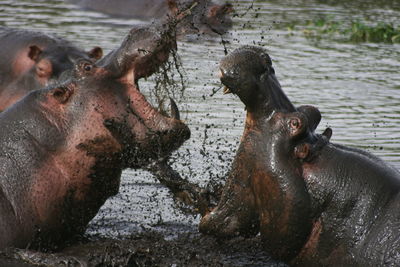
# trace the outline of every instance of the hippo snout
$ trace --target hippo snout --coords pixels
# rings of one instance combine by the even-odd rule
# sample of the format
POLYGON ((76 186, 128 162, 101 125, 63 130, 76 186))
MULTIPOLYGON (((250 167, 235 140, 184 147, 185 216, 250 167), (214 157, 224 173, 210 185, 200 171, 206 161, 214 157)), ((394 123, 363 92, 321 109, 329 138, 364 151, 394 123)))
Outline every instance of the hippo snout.
POLYGON ((190 130, 187 125, 180 120, 180 112, 177 105, 174 100, 170 97, 170 108, 171 106, 170 114, 166 117, 161 115, 158 120, 159 124, 153 129, 159 132, 158 136, 162 139, 160 143, 164 144, 164 149, 171 151, 177 149, 182 143, 190 138, 190 130))
POLYGON ((173 120, 171 123, 171 127, 168 129, 163 131, 158 135, 160 136, 162 140, 162 144, 166 144, 164 146, 165 149, 170 151, 179 148, 182 144, 182 143, 190 138, 191 133, 189 127, 181 121, 179 120, 173 120))
POLYGON ((199 225, 199 231, 204 234, 212 235, 220 237, 224 237, 227 238, 237 236, 240 234, 240 225, 238 217, 234 215, 228 216, 227 217, 221 216, 220 212, 214 210, 209 213, 202 218, 199 225))

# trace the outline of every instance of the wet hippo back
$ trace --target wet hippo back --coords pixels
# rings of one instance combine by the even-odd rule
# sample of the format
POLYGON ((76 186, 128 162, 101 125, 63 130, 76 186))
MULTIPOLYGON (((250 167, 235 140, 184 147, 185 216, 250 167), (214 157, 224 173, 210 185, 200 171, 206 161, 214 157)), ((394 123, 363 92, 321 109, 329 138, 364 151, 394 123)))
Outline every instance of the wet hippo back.
POLYGON ((178 35, 193 34, 204 34, 213 35, 226 33, 232 26, 232 22, 230 15, 233 11, 232 5, 228 3, 224 4, 216 4, 210 0, 195 1, 191 0, 67 0, 67 1, 78 5, 82 8, 104 13, 111 16, 126 17, 148 21, 153 20, 159 20, 164 21, 178 12, 186 10, 193 7, 190 13, 178 26, 178 35))
MULTIPOLYGON (((37 99, 39 90, 31 93, 21 100, 19 105, 14 106, 0 114, 0 122, 2 126, 2 130, 0 134, 0 169, 1 173, 0 186, 5 198, 1 205, 6 206, 7 210, 3 210, 0 214, 6 227, 13 224, 13 229, 5 234, 17 246, 23 245, 26 239, 32 239, 35 234, 36 229, 40 228, 40 216, 38 216, 36 202, 32 196, 32 191, 35 184, 33 177, 38 176, 46 177, 46 173, 57 172, 58 167, 52 160, 55 151, 63 144, 65 136, 60 134, 52 123, 38 111, 41 107, 37 99), (41 172, 41 168, 47 165, 49 169, 45 172, 41 172), (14 230, 18 228, 18 233, 14 230)), ((43 187, 39 194, 44 197, 48 194, 43 187)), ((55 181, 49 180, 48 185, 51 189, 51 183, 55 181)), ((0 241, 5 242, 1 237, 0 241)))
POLYGON ((0 216, 0 234, 2 237, 0 240, 0 247, 4 247, 11 242, 12 238, 12 231, 14 226, 18 224, 14 217, 9 216, 5 216, 5 214, 11 214, 15 213, 12 205, 5 194, 3 190, 0 188, 0 214, 2 214, 2 216, 0 216))
POLYGON ((317 259, 322 263, 329 265, 338 264, 340 258, 344 263, 358 266, 395 266, 399 263, 400 258, 392 253, 400 248, 399 238, 400 230, 396 225, 400 222, 400 213, 395 211, 400 206, 400 175, 399 171, 388 165, 380 159, 371 154, 364 151, 335 144, 329 143, 318 154, 314 159, 303 164, 303 176, 306 182, 308 191, 311 197, 314 216, 313 235, 308 240, 301 254, 294 262, 304 267, 317 259))
POLYGON ((378 263, 382 262, 387 266, 398 266, 400 261, 399 249, 400 247, 400 229, 399 225, 400 219, 400 213, 398 212, 400 209, 400 193, 397 193, 390 202, 388 202, 387 206, 378 220, 377 220, 372 228, 368 237, 362 244, 358 254, 355 256, 365 259, 365 266, 369 263, 379 262, 378 263))
POLYGON ((85 9, 93 10, 99 12, 114 16, 128 17, 147 20, 151 19, 160 18, 164 16, 169 12, 168 6, 166 0, 100 0, 69 0, 67 1, 76 4, 85 9))

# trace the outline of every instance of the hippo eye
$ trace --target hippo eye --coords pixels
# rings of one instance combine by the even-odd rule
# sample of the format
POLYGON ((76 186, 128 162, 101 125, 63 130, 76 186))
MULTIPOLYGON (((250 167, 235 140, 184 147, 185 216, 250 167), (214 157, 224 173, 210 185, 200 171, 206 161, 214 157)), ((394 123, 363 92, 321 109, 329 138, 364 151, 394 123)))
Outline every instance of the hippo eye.
POLYGON ((86 72, 90 72, 93 68, 93 65, 88 63, 84 64, 83 68, 86 72))
POLYGON ((300 123, 299 119, 295 118, 293 119, 291 119, 290 122, 290 127, 293 129, 298 129, 300 127, 300 123))

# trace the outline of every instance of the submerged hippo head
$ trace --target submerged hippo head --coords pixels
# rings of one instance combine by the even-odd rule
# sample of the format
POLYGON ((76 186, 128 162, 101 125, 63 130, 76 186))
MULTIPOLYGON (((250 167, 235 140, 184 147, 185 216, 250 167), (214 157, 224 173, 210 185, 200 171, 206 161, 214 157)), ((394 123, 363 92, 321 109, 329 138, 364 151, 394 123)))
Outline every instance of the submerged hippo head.
POLYGON ((316 156, 317 151, 328 142, 332 134, 331 128, 327 128, 322 135, 318 135, 314 132, 318 125, 321 119, 321 115, 319 110, 316 107, 307 105, 299 107, 297 112, 275 112, 268 121, 264 132, 265 140, 274 147, 275 151, 280 157, 285 158, 292 159, 292 166, 304 161, 309 161, 316 156))
POLYGON ((0 53, 2 60, 0 63, 0 73, 2 73, 0 79, 0 111, 5 109, 20 99, 31 91, 42 88, 57 81, 64 71, 71 70, 78 60, 83 59, 94 62, 102 57, 102 49, 99 47, 95 47, 88 52, 82 50, 66 40, 55 36, 51 36, 40 32, 0 27, 0 42, 3 48, 0 53))
POLYGON ((42 247, 60 243, 77 233, 82 233, 108 197, 118 192, 121 173, 124 168, 139 168, 160 160, 167 156, 189 138, 190 132, 187 126, 179 120, 178 111, 175 107, 176 118, 163 116, 149 104, 139 90, 137 84, 138 79, 151 75, 162 64, 166 61, 170 50, 176 47, 175 39, 168 34, 153 28, 134 28, 127 36, 120 47, 95 64, 89 60, 80 60, 71 71, 63 74, 63 82, 56 86, 34 91, 0 115, 0 123, 4 126, 0 136, 0 150, 2 155, 12 154, 16 157, 1 157, 0 168, 4 174, 0 179, 0 248, 11 246, 25 247, 29 244, 42 247), (9 208, 6 212, 3 206, 9 208))
POLYGON ((32 74, 41 86, 45 86, 49 83, 53 82, 60 77, 61 74, 66 70, 72 69, 73 66, 78 60, 83 59, 90 60, 94 62, 102 57, 102 49, 99 47, 94 47, 91 51, 85 52, 73 46, 66 41, 64 43, 49 45, 47 47, 43 48, 37 45, 33 45, 29 47, 28 56, 35 64, 31 70, 32 74))
POLYGON ((194 22, 199 24, 198 27, 202 33, 210 33, 223 34, 227 32, 231 28, 233 24, 232 22, 231 15, 234 11, 233 7, 230 3, 226 3, 221 5, 215 4, 209 1, 205 1, 202 14, 197 16, 199 17, 194 19, 194 22))
POLYGON ((182 20, 178 26, 178 34, 184 34, 191 33, 200 34, 221 35, 227 32, 232 26, 232 20, 230 15, 234 12, 233 6, 229 3, 217 4, 209 0, 196 1, 180 0, 167 0, 166 2, 169 10, 169 14, 177 14, 180 12, 187 12, 190 8, 190 14, 182 20))

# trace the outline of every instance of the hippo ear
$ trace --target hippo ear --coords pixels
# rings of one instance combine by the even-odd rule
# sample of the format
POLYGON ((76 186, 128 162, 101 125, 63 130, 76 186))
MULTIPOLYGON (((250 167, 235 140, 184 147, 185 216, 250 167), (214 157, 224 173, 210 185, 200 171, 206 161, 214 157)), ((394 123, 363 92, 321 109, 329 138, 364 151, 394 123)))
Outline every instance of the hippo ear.
POLYGON ((179 12, 179 10, 178 5, 176 0, 167 0, 167 2, 168 8, 173 15, 177 15, 179 12))
POLYGON ((33 45, 29 47, 28 56, 30 58, 34 61, 37 62, 39 57, 42 52, 42 49, 35 45, 33 45))
POLYGON ((329 141, 331 137, 333 132, 331 128, 327 127, 329 128, 326 128, 322 134, 322 136, 324 136, 327 140, 328 141, 329 141))
POLYGON ((216 6, 212 6, 209 10, 207 16, 210 18, 216 17, 218 14, 221 8, 221 6, 215 5, 216 6))
POLYGON ((302 143, 304 144, 300 144, 295 147, 294 151, 296 158, 302 159, 306 159, 309 156, 310 152, 310 144, 306 143, 302 143))
POLYGON ((322 117, 320 111, 316 107, 309 105, 304 105, 299 107, 298 106, 297 110, 302 113, 307 117, 307 121, 309 126, 310 131, 314 131, 316 129, 320 122, 322 117))
POLYGON ((222 5, 215 5, 210 8, 207 15, 210 18, 214 18, 222 16, 228 14, 232 13, 234 11, 232 5, 230 4, 226 4, 222 5))
POLYGON ((89 57, 97 61, 97 60, 101 59, 103 55, 103 51, 101 47, 95 46, 97 47, 95 47, 88 52, 87 52, 89 57))
POLYGON ((69 100, 72 95, 74 91, 72 86, 60 86, 51 90, 51 94, 59 103, 64 104, 69 100))
POLYGON ((224 4, 222 7, 222 11, 223 9, 224 14, 229 14, 234 12, 235 11, 232 4, 228 3, 224 4))

